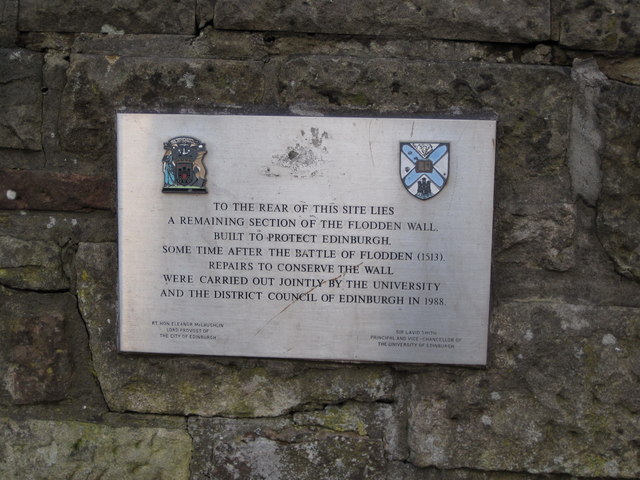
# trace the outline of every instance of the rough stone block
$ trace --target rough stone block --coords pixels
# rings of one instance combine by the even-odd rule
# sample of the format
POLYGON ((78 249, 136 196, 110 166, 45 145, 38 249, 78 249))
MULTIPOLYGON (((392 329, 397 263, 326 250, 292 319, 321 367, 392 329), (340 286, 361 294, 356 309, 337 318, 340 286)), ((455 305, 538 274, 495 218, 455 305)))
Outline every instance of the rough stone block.
POLYGON ((278 75, 280 104, 310 111, 382 113, 389 115, 474 114, 484 113, 498 116, 495 198, 497 223, 502 228, 498 236, 498 251, 520 245, 504 255, 505 260, 533 264, 540 268, 565 270, 573 266, 575 218, 569 173, 566 164, 567 140, 572 101, 573 85, 566 69, 515 65, 459 64, 436 63, 413 60, 405 61, 386 58, 364 59, 349 57, 308 56, 300 57, 284 62, 278 75))
MULTIPOLYGON (((498 210, 496 214, 494 257, 496 261, 538 266, 552 271, 566 271, 575 265, 576 206, 571 203, 564 203, 532 204, 525 201, 519 204, 511 204, 506 211, 498 210)), ((504 202, 507 206, 510 202, 504 202)))
MULTIPOLYGON (((67 293, 37 293, 13 290, 0 287, 0 341, 0 408, 16 404, 27 405, 31 413, 39 412, 47 418, 66 412, 74 418, 92 418, 105 412, 106 407, 92 372, 86 328, 78 314, 76 297, 67 293)), ((21 411, 26 414, 26 406, 21 411)))
POLYGON ((18 4, 18 0, 0 0, 0 47, 14 47, 17 35, 18 4))
POLYGON ((561 45, 587 50, 636 52, 640 44, 640 4, 634 0, 596 0, 588 2, 569 2, 561 0, 553 0, 556 5, 554 9, 559 18, 560 38, 561 45))
POLYGON ((494 0, 462 2, 448 1, 435 2, 424 0, 409 2, 387 2, 379 0, 362 0, 347 2, 335 2, 328 0, 309 2, 301 0, 273 0, 257 3, 247 0, 218 0, 215 5, 214 21, 216 28, 227 29, 352 34, 372 36, 376 35, 502 42, 527 42, 548 40, 550 33, 550 10, 548 2, 540 2, 533 0, 511 0, 507 2, 494 0))
POLYGON ((68 331, 66 320, 76 312, 73 297, 64 294, 60 295, 25 293, 19 293, 0 288, 0 312, 2 312, 0 326, 0 335, 4 340, 0 344, 0 389, 0 400, 3 396, 12 404, 29 404, 61 400, 68 394, 71 384, 74 370, 71 363, 71 355, 68 331))
POLYGON ((309 427, 317 427, 331 430, 338 433, 350 433, 382 441, 388 458, 404 458, 407 453, 401 449, 406 445, 402 436, 404 432, 399 416, 390 404, 372 403, 367 404, 361 403, 348 403, 340 405, 330 405, 320 410, 315 410, 293 414, 293 422, 297 425, 309 427))
POLYGON ((181 0, 169 2, 158 0, 136 0, 108 2, 79 0, 52 0, 45 2, 37 0, 20 0, 19 25, 21 31, 84 32, 113 33, 152 33, 175 34, 192 34, 195 29, 195 8, 196 0, 181 0))
POLYGON ((107 172, 112 172, 115 147, 115 110, 173 113, 192 113, 206 109, 253 104, 260 102, 264 88, 261 62, 245 62, 229 60, 194 59, 171 59, 159 57, 130 57, 73 55, 67 83, 63 96, 60 121, 61 129, 61 146, 65 151, 86 153, 89 162, 103 162, 101 166, 107 172))
POLYGON ((113 207, 114 180, 107 177, 92 176, 75 174, 64 174, 36 171, 14 170, 0 170, 0 209, 56 210, 69 211, 87 209, 108 209, 113 207))
POLYGON ((116 347, 116 247, 111 244, 81 244, 77 252, 76 267, 79 308, 89 330, 95 371, 108 404, 112 410, 121 411, 250 417, 277 416, 308 405, 346 402, 347 400, 372 401, 391 398, 393 382, 389 368, 385 366, 347 366, 308 362, 191 357, 119 354, 116 347))
POLYGON ((267 479, 274 480, 296 479, 303 480, 327 480, 334 479, 355 480, 360 479, 381 480, 385 477, 382 441, 355 433, 342 433, 323 428, 302 427, 284 419, 238 420, 193 418, 189 418, 189 432, 194 441, 194 451, 192 465, 192 480, 215 478, 221 480, 243 479, 250 480, 267 479))
POLYGON ((617 307, 596 307, 544 302, 516 302, 500 305, 494 310, 491 328, 491 356, 488 371, 458 371, 447 374, 442 371, 415 375, 407 380, 410 392, 408 396, 410 461, 419 467, 456 468, 473 468, 483 470, 525 472, 537 474, 563 473, 575 476, 637 478, 640 468, 635 441, 639 436, 640 388, 636 381, 640 363, 640 309, 617 307))
POLYGON ((619 273, 639 281, 640 277, 640 158, 638 150, 640 143, 640 87, 629 86, 612 83, 603 89, 597 107, 600 127, 603 138, 600 155, 602 164, 602 189, 598 209, 597 225, 600 241, 614 262, 619 273))
POLYGON ((81 242, 115 242, 117 233, 116 217, 111 212, 69 213, 39 212, 35 211, 23 212, 8 211, 0 212, 0 230, 8 236, 16 237, 26 241, 42 241, 60 246, 68 246, 77 244, 81 242))
POLYGON ((418 468, 407 462, 390 462, 387 469, 387 475, 386 480, 548 480, 550 476, 542 475, 530 475, 520 472, 499 472, 483 471, 471 469, 463 469, 443 470, 435 468, 418 468))
POLYGON ((214 8, 215 0, 196 0, 196 21, 198 28, 202 29, 205 25, 213 23, 214 12, 214 8))
POLYGON ((186 431, 162 428, 138 428, 116 427, 72 421, 27 420, 17 421, 0 418, 0 477, 5 478, 29 478, 35 480, 93 478, 108 480, 134 479, 147 480, 189 480, 189 465, 191 454, 191 440, 186 431))
POLYGON ((611 79, 634 85, 640 85, 640 57, 627 58, 629 57, 610 59, 612 58, 602 57, 597 59, 598 65, 604 74, 611 79))
POLYGON ((42 146, 41 137, 42 109, 42 55, 20 49, 0 49, 0 95, 0 148, 9 148, 33 150, 40 150, 42 146))
POLYGON ((15 404, 33 403, 43 401, 56 401, 65 397, 71 381, 71 368, 68 347, 64 330, 64 318, 55 314, 49 314, 25 318, 14 318, 9 327, 8 343, 9 347, 9 366, 5 376, 5 384, 15 404))
POLYGON ((13 288, 33 290, 62 290, 69 287, 69 283, 63 271, 61 249, 58 245, 52 242, 38 241, 27 241, 11 236, 0 236, 0 284, 13 288))
MULTIPOLYGON (((546 299, 550 301, 567 302, 582 304, 640 307, 640 285, 631 279, 623 277, 615 271, 615 267, 602 245, 596 231, 596 211, 579 200, 576 204, 575 256, 574 265, 570 270, 558 271, 551 268, 541 269, 534 264, 535 258, 528 262, 524 259, 509 258, 509 250, 500 251, 502 231, 499 223, 496 227, 496 260, 492 266, 492 294, 494 298, 504 302, 514 300, 546 299)), ((515 248, 526 248, 526 243, 515 244, 515 248)), ((513 221, 518 221, 517 214, 513 221)))

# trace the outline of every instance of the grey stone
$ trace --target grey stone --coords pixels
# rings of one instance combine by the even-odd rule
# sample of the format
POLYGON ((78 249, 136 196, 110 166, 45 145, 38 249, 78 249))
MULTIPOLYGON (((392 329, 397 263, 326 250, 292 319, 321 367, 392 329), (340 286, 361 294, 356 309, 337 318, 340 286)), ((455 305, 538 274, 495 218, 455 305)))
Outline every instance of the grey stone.
POLYGON ((533 64, 552 64, 553 56, 553 49, 549 46, 544 44, 540 44, 535 46, 535 48, 531 50, 527 50, 522 53, 520 60, 522 63, 533 64))
POLYGON ((73 421, 15 420, 0 417, 0 477, 5 478, 27 478, 35 480, 91 478, 100 478, 106 480, 118 480, 129 478, 155 480, 189 480, 189 465, 191 454, 191 441, 187 431, 163 428, 137 428, 117 427, 73 421))
POLYGON ((566 271, 575 265, 575 245, 576 209, 574 203, 530 203, 525 200, 520 203, 511 204, 506 202, 507 208, 501 208, 496 211, 494 257, 497 262, 531 265, 555 271, 566 271))
POLYGON ((65 160, 60 158, 59 154, 59 128, 58 121, 62 94, 66 80, 66 71, 69 65, 68 61, 63 53, 54 52, 45 54, 45 61, 43 71, 43 114, 42 137, 43 148, 46 155, 46 163, 48 168, 52 169, 58 166, 67 167, 65 160))
POLYGON ((39 241, 28 241, 10 236, 0 236, 0 284, 8 287, 33 290, 62 290, 69 287, 69 283, 64 273, 62 263, 62 249, 53 242, 39 241))
POLYGON ((194 442, 194 453, 191 467, 193 480, 215 478, 221 480, 243 479, 250 480, 264 479, 277 480, 293 479, 306 480, 362 479, 381 480, 385 477, 382 441, 353 433, 341 433, 329 429, 297 426, 287 419, 257 419, 245 420, 211 419, 192 417, 189 421, 189 432, 194 442))
POLYGON ((64 318, 58 314, 45 314, 23 318, 13 318, 8 328, 9 332, 7 340, 9 351, 8 359, 9 365, 4 377, 4 382, 14 404, 23 404, 47 401, 56 401, 65 397, 71 382, 71 370, 69 348, 64 329, 64 318))
POLYGON ((0 95, 0 147, 33 150, 40 150, 42 146, 41 141, 42 106, 42 55, 20 49, 0 49, 0 95))
POLYGON ((66 396, 69 390, 72 377, 69 344, 66 333, 65 318, 73 311, 67 295, 43 295, 15 293, 0 287, 0 310, 2 314, 0 325, 0 334, 3 339, 0 348, 0 399, 5 399, 2 403, 25 404, 60 400, 66 396))
POLYGON ((572 110, 572 122, 569 141, 569 150, 568 161, 572 179, 572 185, 574 193, 580 196, 589 204, 594 206, 599 198, 602 181, 599 153, 602 143, 602 137, 597 123, 596 105, 602 85, 608 80, 600 71, 594 59, 574 61, 572 76, 577 85, 577 89, 572 110))
POLYGON ((0 337, 6 340, 0 343, 0 408, 6 405, 21 404, 21 414, 44 418, 60 417, 82 419, 92 418, 105 412, 106 407, 92 372, 87 332, 78 314, 76 298, 68 293, 51 294, 16 291, 0 287, 0 337))
POLYGON ((76 265, 79 308, 88 328, 95 370, 107 403, 112 410, 151 413, 192 414, 210 416, 216 415, 246 417, 257 416, 277 416, 309 405, 339 403, 349 400, 372 401, 392 398, 393 379, 387 366, 341 366, 320 363, 149 355, 144 356, 119 354, 116 347, 116 250, 113 244, 81 244, 77 252, 76 265))
POLYGON ((548 40, 550 32, 550 11, 548 3, 528 0, 513 0, 507 3, 497 0, 465 2, 432 2, 425 0, 410 2, 387 2, 379 0, 361 0, 341 3, 324 0, 314 2, 275 0, 257 3, 248 0, 218 0, 215 5, 215 28, 227 29, 352 34, 372 36, 380 35, 393 36, 503 42, 527 42, 548 40))
POLYGON ((61 134, 61 148, 68 152, 80 152, 85 154, 85 161, 100 171, 112 173, 113 167, 115 136, 115 110, 173 113, 195 113, 206 109, 230 107, 261 102, 264 91, 262 69, 262 63, 227 60, 195 59, 174 59, 159 57, 120 57, 116 55, 98 56, 73 55, 63 96, 60 116, 61 134))
POLYGON ((18 0, 0 0, 0 47, 14 47, 17 36, 18 0))
MULTIPOLYGON (((514 45, 486 44, 467 42, 453 42, 431 39, 421 39, 383 38, 369 37, 365 39, 339 36, 333 37, 310 35, 290 35, 286 33, 271 32, 261 33, 247 33, 239 31, 225 31, 206 27, 190 45, 190 55, 201 56, 213 56, 217 58, 236 58, 259 59, 266 61, 275 56, 314 55, 373 57, 388 57, 433 60, 438 61, 498 61, 502 62, 514 60, 514 45)), ((102 43, 102 49, 107 42, 103 37, 92 37, 90 40, 84 36, 77 41, 78 48, 94 48, 102 43)), ((132 48, 132 39, 127 42, 131 46, 122 48, 132 48)), ((141 45, 142 41, 135 44, 141 45)))
POLYGON ((603 146, 600 153, 602 161, 603 181, 601 200, 598 204, 597 226, 600 241, 614 262, 618 272, 635 280, 640 280, 640 167, 638 148, 640 141, 640 108, 638 104, 640 100, 640 88, 612 83, 603 89, 598 106, 599 123, 603 136, 603 146))
POLYGON ((27 241, 38 240, 55 243, 61 248, 84 242, 112 242, 116 241, 117 228, 115 215, 108 212, 98 212, 67 214, 55 212, 44 212, 26 211, 20 212, 0 211, 0 228, 3 233, 27 241))
POLYGON ((196 0, 196 23, 199 29, 205 28, 205 25, 212 24, 214 15, 214 8, 215 0, 196 0))
POLYGON ((455 64, 381 58, 370 58, 310 56, 296 58, 283 63, 278 76, 280 104, 286 106, 301 105, 310 110, 329 112, 355 112, 374 115, 419 115, 442 114, 451 116, 484 112, 498 117, 495 199, 497 224, 501 229, 498 234, 498 252, 519 245, 504 256, 505 260, 532 263, 541 268, 565 270, 572 266, 575 219, 569 172, 565 164, 573 87, 566 70, 558 68, 468 63, 455 64))
MULTIPOLYGON (((576 202, 576 217, 574 264, 570 269, 559 271, 547 268, 541 269, 536 264, 541 265, 537 258, 525 259, 509 258, 510 252, 499 250, 504 233, 500 224, 496 224, 496 241, 494 251, 497 259, 492 266, 492 295, 503 302, 513 300, 528 301, 534 299, 547 299, 552 301, 614 306, 622 305, 640 307, 640 288, 638 283, 617 273, 614 264, 603 247, 596 230, 596 209, 587 206, 584 202, 576 202)), ((516 244, 516 248, 523 248, 527 245, 516 244)), ((518 221, 516 213, 513 222, 518 221)), ((554 257, 547 257, 546 262, 554 257)), ((550 215, 557 215, 554 211, 550 215)))
MULTIPOLYGON (((40 151, 9 149, 0 149, 0 168, 7 169, 42 168, 45 164, 45 160, 44 152, 40 151)), ((6 192, 0 192, 0 195, 6 195, 6 192)))
POLYGON ((340 433, 350 433, 365 437, 382 441, 388 458, 403 458, 404 452, 399 452, 403 442, 401 438, 404 432, 400 418, 390 404, 373 403, 369 404, 351 402, 339 405, 330 405, 321 410, 315 410, 293 414, 293 422, 297 425, 309 427, 320 427, 340 433))
POLYGON ((443 470, 436 468, 418 468, 407 462, 389 462, 387 469, 387 475, 386 480, 544 480, 550 477, 546 475, 532 475, 520 472, 500 472, 482 471, 470 469, 461 469, 443 470))
POLYGON ((640 5, 634 0, 596 0, 588 2, 567 2, 560 0, 554 0, 556 14, 559 19, 559 37, 561 45, 586 50, 636 52, 640 43, 640 5))
POLYGON ((164 2, 160 0, 146 0, 120 1, 109 3, 98 1, 70 0, 59 0, 44 2, 36 0, 20 0, 19 25, 21 31, 84 32, 113 33, 153 33, 176 34, 192 34, 195 27, 195 8, 196 0, 184 0, 173 2, 164 2))
POLYGON ((640 434, 640 388, 635 380, 640 363, 639 330, 640 309, 617 307, 601 307, 532 301, 501 304, 494 309, 491 327, 491 356, 487 371, 433 372, 415 375, 407 380, 410 392, 407 401, 409 412, 408 432, 411 451, 409 460, 418 467, 457 468, 536 473, 563 473, 578 476, 636 478, 640 472, 640 465, 633 440, 640 434))
POLYGON ((20 37, 22 46, 27 49, 34 51, 48 52, 54 54, 60 53, 68 55, 70 51, 77 34, 71 33, 45 32, 36 31, 32 32, 21 32, 20 37))

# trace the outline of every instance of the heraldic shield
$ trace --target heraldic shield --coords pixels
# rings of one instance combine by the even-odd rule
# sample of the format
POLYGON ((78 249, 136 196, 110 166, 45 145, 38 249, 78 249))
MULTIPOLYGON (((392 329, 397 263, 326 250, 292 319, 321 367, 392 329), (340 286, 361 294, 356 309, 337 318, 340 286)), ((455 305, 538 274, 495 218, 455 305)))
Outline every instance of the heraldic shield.
POLYGON ((434 142, 413 142, 400 144, 400 176, 403 184, 407 191, 415 197, 422 200, 430 199, 442 191, 446 184, 449 172, 449 144, 434 142))
POLYGON ((206 170, 203 163, 203 159, 207 151, 204 143, 192 137, 174 137, 164 144, 165 152, 162 160, 164 180, 163 192, 196 193, 207 193, 206 185, 206 170))

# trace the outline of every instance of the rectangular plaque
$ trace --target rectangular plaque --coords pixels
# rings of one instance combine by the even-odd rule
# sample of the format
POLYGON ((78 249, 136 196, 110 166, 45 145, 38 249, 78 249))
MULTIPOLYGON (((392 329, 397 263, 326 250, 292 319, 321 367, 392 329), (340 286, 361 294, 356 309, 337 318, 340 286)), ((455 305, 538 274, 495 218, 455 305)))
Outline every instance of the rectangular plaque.
POLYGON ((489 305, 495 142, 495 120, 476 120, 207 115, 118 114, 119 342, 121 351, 184 354, 479 365, 486 363, 489 305))

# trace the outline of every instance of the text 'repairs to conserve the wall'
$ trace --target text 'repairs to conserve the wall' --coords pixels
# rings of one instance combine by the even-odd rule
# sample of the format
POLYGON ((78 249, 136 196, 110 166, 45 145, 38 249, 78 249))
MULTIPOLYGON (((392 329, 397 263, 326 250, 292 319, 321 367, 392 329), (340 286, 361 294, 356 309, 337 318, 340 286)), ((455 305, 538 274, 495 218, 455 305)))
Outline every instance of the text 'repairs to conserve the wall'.
POLYGON ((483 365, 486 361, 494 184, 495 120, 207 115, 118 114, 119 342, 121 351, 183 354, 483 365))

